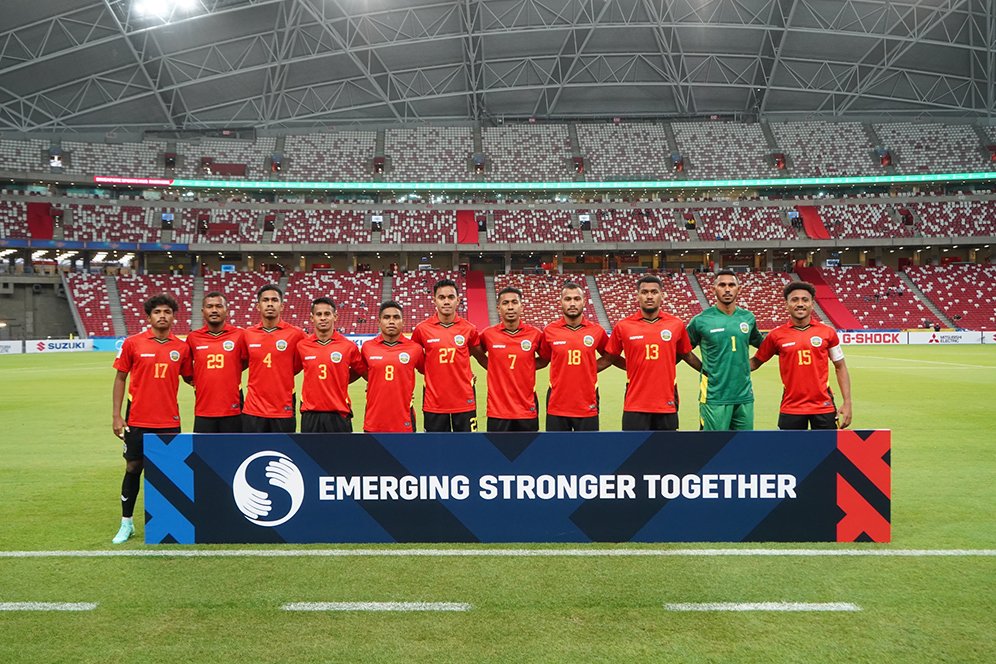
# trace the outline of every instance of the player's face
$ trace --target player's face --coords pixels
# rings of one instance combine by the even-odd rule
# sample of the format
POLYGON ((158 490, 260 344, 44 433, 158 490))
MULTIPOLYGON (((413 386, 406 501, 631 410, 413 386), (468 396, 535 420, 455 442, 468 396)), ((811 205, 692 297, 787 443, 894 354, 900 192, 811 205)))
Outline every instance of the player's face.
POLYGON ((379 315, 379 325, 382 336, 388 340, 395 340, 400 337, 403 329, 403 319, 401 311, 392 307, 390 307, 383 310, 379 315))
POLYGON ((740 286, 736 278, 731 275, 721 275, 716 280, 713 285, 714 292, 718 302, 726 305, 730 305, 736 301, 740 291, 740 286))
POLYGON ((279 294, 275 291, 264 291, 259 298, 257 306, 262 318, 268 320, 276 320, 281 317, 283 308, 283 303, 279 294))
POLYGON ((499 310, 502 320, 506 324, 516 324, 521 318, 523 306, 519 296, 515 293, 506 293, 502 295, 498 304, 499 310))
POLYGON ((219 325, 224 323, 227 319, 227 306, 223 297, 211 297, 205 299, 202 306, 203 319, 207 324, 219 325))
POLYGON ((657 284, 651 283, 641 283, 638 293, 638 300, 640 308, 645 315, 653 315, 658 312, 662 304, 663 295, 657 284))
POLYGON ((804 321, 810 317, 813 309, 813 301, 809 292, 805 290, 799 290, 791 291, 786 302, 788 312, 793 321, 804 321))
POLYGON ((446 286, 438 289, 434 296, 434 301, 438 315, 445 318, 451 317, 455 315, 459 299, 456 289, 450 286, 446 286))
POLYGON ((148 321, 153 329, 159 331, 168 331, 172 328, 174 321, 174 311, 167 305, 159 305, 154 308, 148 317, 148 321))
POLYGON ((337 317, 335 310, 328 304, 321 303, 314 306, 311 315, 311 321, 315 330, 322 333, 327 333, 333 330, 337 317))
POLYGON ((563 314, 566 319, 579 319, 583 312, 585 304, 585 299, 581 290, 577 289, 566 289, 562 291, 561 304, 563 314))

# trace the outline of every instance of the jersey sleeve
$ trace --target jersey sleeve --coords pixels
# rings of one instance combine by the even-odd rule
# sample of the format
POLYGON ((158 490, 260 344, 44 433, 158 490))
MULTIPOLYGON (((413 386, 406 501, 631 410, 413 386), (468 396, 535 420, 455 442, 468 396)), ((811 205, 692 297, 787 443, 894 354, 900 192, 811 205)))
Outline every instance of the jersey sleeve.
POLYGON ((126 338, 120 350, 113 363, 113 367, 118 370, 126 373, 131 370, 132 362, 132 346, 133 344, 131 338, 126 338))
POLYGON ((421 347, 423 346, 424 338, 422 331, 423 327, 421 323, 416 325, 411 335, 410 339, 421 347))
POLYGON ((544 329, 540 336, 540 340, 538 353, 541 358, 549 361, 551 358, 551 347, 548 340, 548 335, 546 329, 544 329))
POLYGON ((762 341, 755 355, 757 360, 762 363, 767 361, 777 354, 777 346, 776 346, 773 333, 769 333, 762 341))
POLYGON ((621 326, 617 324, 607 341, 603 341, 601 349, 606 353, 616 356, 621 355, 623 350, 622 345, 622 337, 621 326))
POLYGON ((482 345, 482 338, 476 327, 477 326, 470 325, 470 330, 467 343, 468 348, 478 347, 482 345))
POLYGON ((678 338, 675 350, 678 357, 685 355, 691 352, 693 347, 687 330, 684 324, 681 324, 681 331, 678 338))
POLYGON ((692 348, 699 346, 701 342, 701 335, 698 323, 699 317, 695 315, 689 322, 686 328, 687 335, 692 348))
POLYGON ((764 335, 762 335, 757 326, 756 318, 752 320, 749 340, 749 344, 756 348, 760 348, 760 346, 763 341, 764 335))
POLYGON ((184 343, 184 349, 181 353, 181 362, 179 372, 181 377, 185 379, 193 378, 193 353, 190 345, 184 343))
POLYGON ((420 345, 415 353, 417 358, 415 365, 416 370, 424 375, 425 371, 425 354, 424 349, 420 345))

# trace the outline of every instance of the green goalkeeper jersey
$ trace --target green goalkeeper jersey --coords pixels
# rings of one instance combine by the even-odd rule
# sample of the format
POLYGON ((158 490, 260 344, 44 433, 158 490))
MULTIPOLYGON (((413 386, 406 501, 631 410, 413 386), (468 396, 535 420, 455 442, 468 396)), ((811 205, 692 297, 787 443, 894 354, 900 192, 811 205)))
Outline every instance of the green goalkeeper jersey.
POLYGON ((700 403, 731 404, 749 403, 754 401, 749 364, 749 346, 760 347, 762 336, 757 327, 755 317, 751 312, 737 307, 732 314, 726 314, 713 305, 691 319, 687 326, 687 331, 693 347, 699 346, 703 368, 700 383, 700 403))

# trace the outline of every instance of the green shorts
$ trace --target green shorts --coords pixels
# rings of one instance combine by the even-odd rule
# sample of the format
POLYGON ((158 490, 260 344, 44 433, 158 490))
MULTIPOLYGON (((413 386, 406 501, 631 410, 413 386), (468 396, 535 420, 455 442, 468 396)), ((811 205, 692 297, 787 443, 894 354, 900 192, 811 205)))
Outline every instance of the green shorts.
POLYGON ((712 431, 735 430, 752 430, 754 423, 754 403, 750 402, 741 404, 719 404, 699 403, 700 423, 700 430, 712 431))

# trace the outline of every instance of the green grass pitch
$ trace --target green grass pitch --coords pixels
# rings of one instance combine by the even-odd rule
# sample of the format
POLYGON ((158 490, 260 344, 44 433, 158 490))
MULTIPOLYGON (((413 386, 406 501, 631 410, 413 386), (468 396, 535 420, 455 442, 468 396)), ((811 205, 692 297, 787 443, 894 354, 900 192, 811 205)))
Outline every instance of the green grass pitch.
MULTIPOLYGON (((996 469, 991 404, 996 393, 996 346, 944 347, 848 347, 854 394, 855 428, 893 429, 893 543, 888 545, 817 545, 829 549, 987 549, 991 554, 954 557, 706 557, 536 557, 0 558, 0 602, 97 602, 96 610, 84 612, 0 612, 0 662, 378 662, 382 661, 519 662, 995 662, 996 550, 996 469), (337 601, 464 602, 473 606, 465 613, 294 613, 279 610, 284 603, 337 601), (854 602, 862 611, 851 613, 675 613, 664 610, 666 602, 854 602)), ((0 357, 0 550, 108 550, 119 519, 117 501, 123 464, 111 427, 111 354, 0 357)), ((757 428, 774 427, 780 388, 775 360, 755 374, 757 428)), ((613 368, 601 375, 602 429, 618 427, 624 374, 613 368)), ((696 429, 695 374, 680 366, 682 430, 696 429)), ((685 549, 706 547, 694 545, 591 545, 586 549, 685 549)), ((192 424, 190 389, 180 386, 185 429, 192 424)), ((168 549, 141 544, 142 524, 134 540, 119 549, 168 549)), ((362 411, 362 382, 354 385, 358 416, 362 411)), ((725 548, 745 549, 770 547, 732 544, 725 548)))

